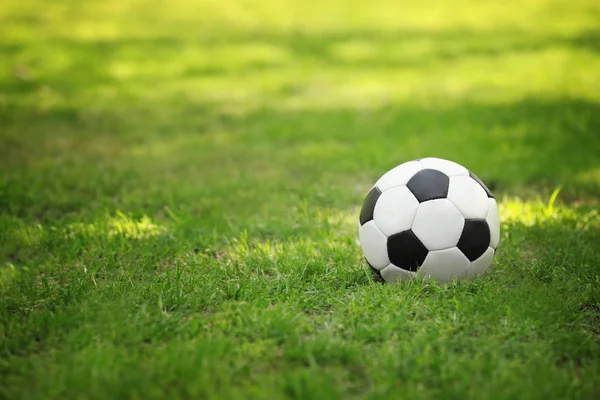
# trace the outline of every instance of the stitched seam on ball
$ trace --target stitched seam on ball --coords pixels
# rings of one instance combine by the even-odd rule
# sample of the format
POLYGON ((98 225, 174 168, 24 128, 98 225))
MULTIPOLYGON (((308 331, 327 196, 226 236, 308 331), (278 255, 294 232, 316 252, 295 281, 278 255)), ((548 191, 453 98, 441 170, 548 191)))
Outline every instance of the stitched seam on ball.
MULTIPOLYGON (((418 210, 420 208, 421 204, 419 204, 414 214, 413 219, 410 225, 410 230, 417 239, 427 250, 429 253, 429 249, 424 245, 422 241, 418 236, 413 230, 414 221, 415 221, 418 210)), ((415 271, 406 270, 406 269, 399 267, 397 268, 400 268, 406 271, 416 273, 421 267, 425 260, 423 260, 423 262, 419 265, 417 266, 417 270, 415 271)))
MULTIPOLYGON (((488 204, 489 202, 488 208, 488 212, 485 218, 486 220, 486 222, 489 217, 491 212, 492 206, 493 201, 492 203, 493 198, 488 198, 488 204)), ((495 200, 494 201, 495 203, 495 200)))
POLYGON ((426 200, 419 203, 421 204, 434 200, 446 199, 451 202, 448 198, 447 195, 444 197, 436 197, 429 199, 426 200))
MULTIPOLYGON (((394 264, 390 262, 388 265, 379 271, 380 273, 380 274, 385 270, 393 266, 395 266, 394 264)), ((383 276, 382 277, 383 279, 383 276)), ((384 279, 385 281, 385 278, 384 279)))
POLYGON ((419 204, 416 210, 415 211, 412 221, 410 225, 410 229, 417 238, 421 243, 422 244, 423 244, 421 240, 413 230, 414 221, 415 221, 417 213, 418 213, 419 208, 420 208, 422 203, 419 203, 419 204))
MULTIPOLYGON (((493 249, 494 253, 495 252, 498 246, 500 241, 500 237, 498 237, 498 242, 495 247, 492 246, 491 233, 492 228, 488 219, 490 215, 492 207, 494 203, 495 203, 497 207, 497 203, 495 199, 493 198, 489 198, 488 201, 489 202, 488 213, 486 216, 485 220, 488 226, 488 228, 490 232, 490 243, 489 247, 493 249)), ((499 220, 499 215, 498 218, 498 224, 500 223, 499 220)))
MULTIPOLYGON (((456 248, 458 249, 457 243, 456 245, 450 246, 445 248, 439 249, 431 250, 427 249, 431 252, 440 251, 450 250, 448 249, 456 248)), ((459 250, 460 252, 460 249, 459 250)))
MULTIPOLYGON (((398 266, 390 262, 390 264, 383 269, 386 269, 390 267, 394 267, 401 270, 406 273, 414 275, 416 273, 415 271, 411 271, 404 268, 398 266)), ((384 270, 382 269, 380 272, 381 272, 384 270)))
MULTIPOLYGON (((425 202, 419 204, 419 207, 423 204, 429 201, 438 200, 448 200, 448 201, 458 212, 462 217, 464 223, 466 220, 466 218, 462 213, 449 199, 445 198, 437 198, 439 199, 434 199, 428 200, 425 202)), ((465 222, 464 224, 463 222, 463 230, 464 228, 465 222)), ((414 224, 414 219, 413 222, 414 224)))
MULTIPOLYGON (((369 266, 372 268, 376 270, 380 273, 385 269, 391 265, 391 262, 389 263, 383 267, 384 268, 378 269, 378 268, 374 266, 369 263, 369 266)), ((368 263, 368 260, 367 261, 368 263)))
POLYGON ((463 220, 463 225, 461 229, 461 234, 460 232, 459 238, 457 242, 454 246, 449 247, 449 248, 456 247, 458 248, 458 242, 460 241, 460 237, 461 237, 464 230, 464 228, 466 224, 466 219, 465 217, 459 209, 448 199, 447 199, 450 204, 456 209, 461 216, 463 220))
MULTIPOLYGON (((424 169, 423 165, 420 162, 420 160, 411 160, 406 163, 414 161, 418 163, 421 168, 421 169, 415 172, 404 184, 394 185, 389 187, 384 190, 380 190, 382 189, 378 187, 379 189, 382 193, 390 189, 395 187, 406 186, 409 180, 415 175, 419 172, 424 169)), ((377 186, 377 184, 381 178, 377 179, 379 180, 372 186, 377 186)))
POLYGON ((400 187, 407 186, 406 183, 405 184, 401 184, 392 186, 389 187, 384 190, 380 190, 382 189, 378 187, 382 194, 391 189, 400 187))
POLYGON ((493 263, 493 258, 495 255, 495 249, 490 246, 488 246, 488 248, 480 257, 475 260, 469 262, 469 265, 467 269, 468 273, 470 271, 472 267, 474 262, 480 259, 486 253, 488 249, 492 249, 492 261, 493 263))
MULTIPOLYGON (((383 233, 379 227, 377 225, 374 219, 370 221, 368 222, 371 222, 372 221, 375 228, 384 238, 385 242, 385 255, 389 263, 388 262, 388 266, 391 262, 387 248, 387 241, 389 237, 383 233)), ((382 269, 378 271, 381 271, 388 267, 385 267, 382 269)))
MULTIPOLYGON (((458 208, 457 206, 456 208, 456 204, 455 206, 453 202, 448 199, 447 199, 450 204, 454 207, 463 218, 463 220, 466 220, 466 218, 458 208)), ((463 230, 464 228, 464 223, 463 225, 463 230)))
MULTIPOLYGON (((421 203, 420 203, 416 211, 411 224, 411 230, 413 233, 421 243, 422 244, 427 248, 424 244, 423 242, 414 231, 412 228, 413 228, 414 222, 416 218, 418 211, 422 204, 426 203, 428 201, 421 203)), ((462 217, 462 214, 451 201, 448 200, 458 211, 461 215, 462 217)), ((453 246, 447 248, 457 247, 458 243, 453 246)), ((437 200, 441 200, 439 199, 434 199, 430 200, 427 201, 437 200)), ((429 251, 435 251, 437 250, 432 250, 426 249, 429 251)), ((463 215, 463 222, 464 220, 465 219, 463 215)), ((445 249, 438 249, 441 250, 447 250, 445 249)), ((463 227, 462 229, 464 229, 464 225, 463 223, 463 227)), ((462 230, 461 229, 461 234, 462 234, 462 230)), ((459 239, 460 241, 460 236, 459 239)), ((419 268, 421 267, 420 265, 419 268)))
POLYGON ((375 228, 386 240, 386 242, 389 237, 389 236, 382 232, 381 228, 379 227, 378 226, 374 219, 368 222, 370 222, 372 221, 375 228))

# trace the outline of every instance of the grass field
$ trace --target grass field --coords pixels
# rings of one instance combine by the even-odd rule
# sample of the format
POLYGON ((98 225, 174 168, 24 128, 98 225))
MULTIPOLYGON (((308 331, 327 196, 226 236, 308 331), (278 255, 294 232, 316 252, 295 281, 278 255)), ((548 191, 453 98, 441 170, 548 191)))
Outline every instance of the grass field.
POLYGON ((600 5, 596 0, 542 1, 399 1, 107 0, 102 2, 7 0, 0 7, 0 399, 216 398, 221 399, 591 399, 600 397, 600 5), (474 171, 492 188, 500 202, 502 241, 492 270, 481 279, 442 286, 420 281, 390 286, 372 280, 357 243, 356 220, 365 193, 380 175, 401 162, 427 155, 452 159, 474 171))

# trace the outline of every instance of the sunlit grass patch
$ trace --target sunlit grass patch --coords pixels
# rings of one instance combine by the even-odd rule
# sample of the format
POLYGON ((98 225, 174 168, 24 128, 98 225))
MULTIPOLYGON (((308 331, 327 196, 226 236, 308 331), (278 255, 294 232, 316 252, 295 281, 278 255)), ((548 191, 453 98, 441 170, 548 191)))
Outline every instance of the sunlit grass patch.
POLYGON ((585 231, 594 230, 600 228, 600 214, 596 208, 572 205, 556 202, 559 191, 557 188, 548 199, 537 198, 533 199, 524 199, 517 197, 505 197, 499 204, 499 214, 504 229, 510 229, 510 225, 515 224, 520 224, 528 227, 537 226, 542 227, 548 225, 560 226, 562 224, 574 225, 578 230, 585 231))
POLYGON ((139 218, 133 218, 117 211, 114 215, 109 215, 104 219, 91 223, 73 223, 68 225, 65 229, 65 234, 67 238, 73 238, 78 236, 99 237, 109 239, 113 238, 136 239, 143 239, 168 233, 167 226, 156 223, 153 219, 146 215, 139 218))
POLYGON ((5 264, 0 266, 0 289, 4 290, 10 285, 17 275, 16 269, 14 264, 10 263, 5 264))

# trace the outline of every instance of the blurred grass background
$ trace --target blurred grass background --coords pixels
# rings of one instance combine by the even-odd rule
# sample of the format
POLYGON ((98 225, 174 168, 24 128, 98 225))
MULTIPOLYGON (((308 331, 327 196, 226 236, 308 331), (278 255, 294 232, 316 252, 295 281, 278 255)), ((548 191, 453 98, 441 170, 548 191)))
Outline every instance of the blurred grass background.
POLYGON ((12 171, 7 179, 29 182, 14 197, 45 200, 52 206, 40 211, 32 199, 25 212, 40 214, 59 210, 61 216, 95 202, 100 206, 130 210, 146 206, 148 199, 162 196, 185 207, 192 195, 198 200, 194 208, 218 198, 233 209, 265 203, 268 209, 306 198, 336 207, 359 199, 349 187, 360 186, 359 192, 387 169, 406 160, 427 155, 451 158, 468 166, 502 190, 564 186, 563 193, 599 194, 599 152, 600 146, 598 102, 600 62, 598 24, 600 9, 596 1, 453 2, 327 1, 167 1, 46 2, 26 0, 4 2, 1 12, 0 108, 3 169, 12 171), (216 190, 220 196, 205 196, 207 190, 216 190), (268 200, 274 194, 288 198, 268 200))

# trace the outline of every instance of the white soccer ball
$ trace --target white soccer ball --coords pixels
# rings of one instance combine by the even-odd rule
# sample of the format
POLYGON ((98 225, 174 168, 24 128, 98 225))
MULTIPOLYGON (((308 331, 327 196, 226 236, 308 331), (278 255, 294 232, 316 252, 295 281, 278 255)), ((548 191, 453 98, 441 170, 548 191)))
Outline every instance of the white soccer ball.
POLYGON ((444 282, 461 279, 469 279, 485 272, 491 267, 500 237, 500 227, 497 203, 492 193, 479 178, 463 166, 452 161, 431 157, 406 162, 390 170, 379 179, 367 194, 360 213, 358 230, 360 245, 369 266, 388 283, 412 278, 418 275, 444 282))

